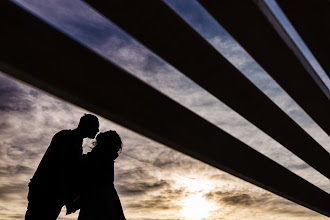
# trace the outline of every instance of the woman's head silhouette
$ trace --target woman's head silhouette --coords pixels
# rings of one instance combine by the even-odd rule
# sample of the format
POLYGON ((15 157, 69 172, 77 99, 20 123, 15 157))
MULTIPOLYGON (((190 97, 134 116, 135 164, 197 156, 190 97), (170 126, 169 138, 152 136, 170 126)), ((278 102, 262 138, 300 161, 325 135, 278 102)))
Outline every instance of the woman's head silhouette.
POLYGON ((122 150, 122 142, 120 137, 116 131, 108 130, 110 131, 102 132, 104 133, 99 133, 96 138, 95 146, 92 151, 98 151, 103 153, 107 155, 110 154, 111 158, 115 159, 118 157, 118 153, 122 150))

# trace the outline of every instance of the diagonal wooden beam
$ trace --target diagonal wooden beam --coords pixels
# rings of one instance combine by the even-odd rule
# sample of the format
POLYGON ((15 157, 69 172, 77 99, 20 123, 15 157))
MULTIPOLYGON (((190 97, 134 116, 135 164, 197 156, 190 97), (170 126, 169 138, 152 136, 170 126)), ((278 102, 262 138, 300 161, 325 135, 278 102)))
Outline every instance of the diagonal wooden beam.
MULTIPOLYGON (((198 34, 190 27, 162 1, 149 0, 139 1, 120 0, 122 1, 87 0, 88 3, 153 51, 215 96, 277 141, 292 152, 301 158, 324 175, 330 178, 330 154, 324 149, 288 116, 253 84, 222 56, 198 34)), ((323 113, 325 122, 330 118, 323 113)))
POLYGON ((330 195, 279 165, 185 108, 159 92, 85 47, 8 1, 1 1, 0 23, 2 31, 0 42, 1 51, 0 56, 0 70, 72 103, 87 109, 150 138, 189 155, 277 194, 330 217, 330 195))
POLYGON ((306 0, 278 0, 276 1, 288 18, 320 64, 323 68, 330 78, 330 38, 330 0, 312 0, 314 1, 306 0))
POLYGON ((329 115, 330 109, 330 92, 298 48, 272 13, 263 0, 255 0, 239 1, 241 0, 225 1, 198 0, 213 16, 248 52, 265 70, 285 90, 326 133, 330 136, 330 119, 329 115))

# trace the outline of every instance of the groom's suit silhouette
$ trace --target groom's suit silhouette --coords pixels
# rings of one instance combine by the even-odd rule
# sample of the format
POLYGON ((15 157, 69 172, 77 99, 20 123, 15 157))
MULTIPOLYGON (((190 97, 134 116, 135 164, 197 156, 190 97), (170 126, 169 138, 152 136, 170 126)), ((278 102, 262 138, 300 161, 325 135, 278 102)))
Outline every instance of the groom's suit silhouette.
POLYGON ((55 220, 58 216, 63 206, 73 199, 77 186, 78 175, 80 167, 80 163, 82 156, 82 143, 84 138, 89 138, 93 139, 99 130, 99 122, 96 116, 89 114, 85 114, 80 120, 78 127, 73 130, 63 130, 55 134, 34 175, 29 184, 29 188, 28 199, 29 203, 25 217, 26 220, 36 219, 55 220))

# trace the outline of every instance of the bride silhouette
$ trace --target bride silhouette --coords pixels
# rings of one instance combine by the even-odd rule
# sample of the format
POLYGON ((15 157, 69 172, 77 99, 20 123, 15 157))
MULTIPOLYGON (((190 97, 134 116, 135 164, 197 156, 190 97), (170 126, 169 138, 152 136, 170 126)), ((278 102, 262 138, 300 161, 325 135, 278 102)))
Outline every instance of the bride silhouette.
POLYGON ((119 198, 113 183, 114 179, 114 162, 122 148, 122 142, 120 136, 114 131, 107 131, 97 135, 95 145, 91 152, 84 156, 82 163, 82 184, 81 195, 79 199, 79 203, 80 211, 78 220, 96 220, 94 219, 102 220, 104 219, 111 220, 109 219, 124 220, 125 218, 119 198))

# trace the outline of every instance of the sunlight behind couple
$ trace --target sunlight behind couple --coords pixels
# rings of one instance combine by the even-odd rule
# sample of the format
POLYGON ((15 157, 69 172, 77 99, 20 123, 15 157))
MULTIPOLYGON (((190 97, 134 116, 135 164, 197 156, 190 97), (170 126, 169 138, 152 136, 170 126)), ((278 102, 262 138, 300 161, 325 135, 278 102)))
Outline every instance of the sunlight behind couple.
POLYGON ((189 193, 186 197, 181 200, 181 204, 182 208, 180 214, 184 219, 189 220, 201 220, 210 218, 210 212, 215 210, 219 208, 217 205, 207 200, 204 195, 215 188, 209 184, 204 180, 200 180, 198 181, 194 178, 189 178, 180 176, 180 180, 181 186, 185 188, 189 193))
POLYGON ((202 193, 197 193, 199 194, 191 194, 183 200, 183 205, 182 203, 183 208, 181 211, 181 215, 187 219, 188 220, 199 220, 210 217, 209 215, 210 211, 216 210, 216 206, 204 198, 202 193))

